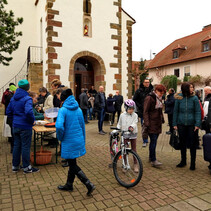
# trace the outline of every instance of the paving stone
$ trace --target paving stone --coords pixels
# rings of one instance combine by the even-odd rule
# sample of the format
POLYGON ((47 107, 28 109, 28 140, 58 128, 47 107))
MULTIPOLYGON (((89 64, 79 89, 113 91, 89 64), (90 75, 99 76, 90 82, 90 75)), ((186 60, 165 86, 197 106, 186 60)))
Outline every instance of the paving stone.
POLYGON ((181 210, 188 211, 196 211, 200 209, 198 209, 184 201, 180 201, 172 204, 170 205, 177 209, 183 211, 181 210))
POLYGON ((187 202, 200 210, 206 210, 211 209, 211 203, 209 203, 197 197, 192 198, 188 199, 185 201, 187 202))
POLYGON ((201 195, 198 197, 210 203, 211 205, 211 193, 206 193, 208 194, 201 195))
POLYGON ((178 210, 169 205, 162 207, 156 209, 156 211, 174 211, 178 210))

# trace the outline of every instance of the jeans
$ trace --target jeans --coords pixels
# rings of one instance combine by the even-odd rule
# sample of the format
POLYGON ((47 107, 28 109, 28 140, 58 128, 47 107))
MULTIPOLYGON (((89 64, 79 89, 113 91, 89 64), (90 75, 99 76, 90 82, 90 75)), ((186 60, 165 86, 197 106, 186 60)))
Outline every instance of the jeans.
POLYGON ((92 116, 93 108, 91 106, 90 109, 89 107, 87 111, 89 115, 89 120, 92 120, 92 116))
POLYGON ((181 162, 186 163, 186 149, 189 148, 190 148, 191 160, 191 165, 194 166, 195 166, 196 154, 196 145, 197 145, 196 141, 195 134, 194 130, 195 126, 190 126, 178 125, 178 130, 180 142, 181 148, 181 162))
POLYGON ((149 158, 151 162, 152 160, 152 162, 156 160, 156 149, 157 141, 159 134, 149 134, 150 139, 149 152, 149 158))
POLYGON ((32 129, 25 130, 20 128, 13 128, 14 140, 13 157, 12 164, 13 162, 13 168, 17 169, 20 165, 20 158, 22 154, 22 164, 24 169, 28 168, 30 165, 30 153, 32 134, 32 129))
MULTIPOLYGON (((143 143, 148 143, 148 139, 143 137, 143 135, 142 133, 143 143)), ((141 124, 143 128, 143 126, 144 118, 142 116, 141 118, 141 124)), ((142 132, 143 134, 143 131, 142 132)))
POLYGON ((99 113, 98 111, 98 126, 99 132, 102 131, 103 123, 105 115, 105 110, 103 107, 99 113))

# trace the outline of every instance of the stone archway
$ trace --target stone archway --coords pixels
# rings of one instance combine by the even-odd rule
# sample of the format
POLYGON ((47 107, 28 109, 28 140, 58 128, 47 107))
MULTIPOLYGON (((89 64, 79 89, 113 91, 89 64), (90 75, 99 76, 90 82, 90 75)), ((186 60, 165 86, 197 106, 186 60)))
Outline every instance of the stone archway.
POLYGON ((74 66, 77 59, 84 57, 85 57, 90 60, 89 61, 93 63, 94 71, 94 85, 96 88, 97 90, 100 85, 104 86, 105 89, 106 87, 105 77, 104 77, 106 73, 105 65, 103 59, 99 56, 91 52, 87 51, 83 51, 78 53, 73 56, 70 62, 69 71, 69 75, 70 87, 73 91, 74 93, 75 87, 75 81, 74 66))

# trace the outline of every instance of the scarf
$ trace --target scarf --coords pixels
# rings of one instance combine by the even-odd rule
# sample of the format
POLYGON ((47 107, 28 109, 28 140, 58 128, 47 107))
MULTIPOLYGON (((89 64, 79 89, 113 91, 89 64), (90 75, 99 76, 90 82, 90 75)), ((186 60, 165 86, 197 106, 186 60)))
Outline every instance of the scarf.
POLYGON ((156 96, 156 104, 155 109, 157 109, 161 108, 162 110, 163 106, 162 101, 162 97, 159 97, 154 91, 154 93, 156 96))

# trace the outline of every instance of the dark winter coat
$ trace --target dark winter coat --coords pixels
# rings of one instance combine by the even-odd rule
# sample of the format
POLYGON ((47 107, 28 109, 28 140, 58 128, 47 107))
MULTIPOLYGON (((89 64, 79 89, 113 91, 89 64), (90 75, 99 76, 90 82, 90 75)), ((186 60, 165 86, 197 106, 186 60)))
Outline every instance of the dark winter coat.
POLYGON ((28 92, 20 88, 18 88, 15 93, 8 106, 6 111, 6 115, 13 121, 13 127, 24 129, 32 129, 33 124, 35 120, 33 112, 33 105, 32 98, 30 97, 28 92))
POLYGON ((211 94, 209 94, 205 97, 204 101, 210 101, 211 99, 211 94))
POLYGON ((86 93, 84 92, 79 95, 80 104, 80 108, 86 110, 84 109, 88 109, 88 97, 86 93))
POLYGON ((190 126, 195 126, 200 127, 201 123, 201 110, 198 98, 193 94, 189 97, 184 97, 182 93, 178 93, 180 94, 175 94, 175 100, 176 98, 175 104, 173 118, 173 126, 181 125, 190 126))
POLYGON ((138 116, 142 118, 143 116, 144 105, 144 101, 147 95, 153 90, 153 87, 150 83, 150 86, 148 88, 144 87, 143 82, 140 86, 140 87, 135 93, 133 99, 136 104, 138 116))
POLYGON ((145 98, 144 105, 143 117, 144 119, 144 126, 147 127, 147 130, 149 134, 160 134, 162 131, 162 123, 164 123, 164 119, 163 115, 162 108, 158 108, 158 109, 155 108, 156 104, 156 96, 154 92, 152 92, 145 98))
POLYGON ((114 95, 115 103, 114 108, 115 106, 115 111, 121 111, 122 106, 123 102, 123 96, 121 95, 114 95))
POLYGON ((167 96, 167 100, 163 103, 165 103, 165 113, 169 114, 173 114, 175 101, 174 94, 172 94, 174 93, 170 94, 167 96))
MULTIPOLYGON (((102 109, 102 101, 100 92, 99 91, 95 97, 94 108, 94 112, 100 112, 102 109)), ((105 93, 103 93, 104 98, 105 102, 105 106, 106 104, 106 100, 105 93)))
POLYGON ((107 112, 109 113, 113 113, 115 110, 114 105, 115 99, 111 97, 108 97, 106 103, 107 101, 107 112))

